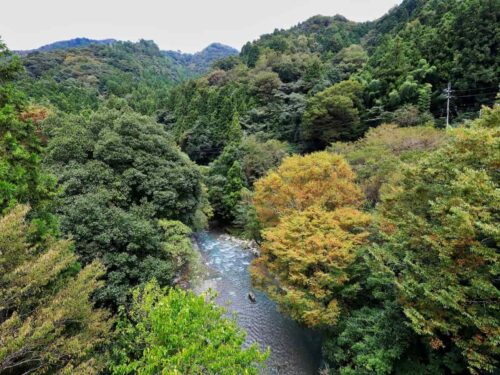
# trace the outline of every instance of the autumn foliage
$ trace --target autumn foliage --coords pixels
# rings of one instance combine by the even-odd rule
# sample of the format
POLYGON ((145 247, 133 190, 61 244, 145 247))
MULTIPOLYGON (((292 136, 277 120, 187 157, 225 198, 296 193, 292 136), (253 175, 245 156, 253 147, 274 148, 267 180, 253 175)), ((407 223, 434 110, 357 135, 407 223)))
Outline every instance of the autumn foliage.
POLYGON ((259 219, 265 227, 276 225, 282 217, 298 211, 303 211, 312 206, 318 206, 330 211, 340 207, 359 207, 362 201, 362 193, 354 183, 355 176, 350 167, 342 157, 326 152, 319 152, 303 156, 296 155, 284 159, 280 167, 255 184, 255 194, 254 201, 259 219))
POLYGON ((357 248, 367 240, 367 232, 363 230, 370 222, 370 216, 361 212, 354 208, 339 208, 333 211, 326 211, 316 205, 304 211, 292 214, 283 218, 277 226, 264 231, 263 237, 265 241, 262 248, 262 256, 253 263, 252 273, 255 283, 263 288, 295 319, 311 327, 335 325, 343 304, 338 300, 342 289, 350 280, 349 268, 357 258, 357 248))
POLYGON ((500 200, 499 189, 500 141, 499 121, 500 107, 484 108, 480 118, 459 128, 443 132, 425 127, 404 130, 388 125, 370 131, 364 139, 349 145, 334 145, 333 150, 344 153, 360 173, 359 182, 370 182, 373 176, 378 180, 377 197, 369 214, 370 205, 364 205, 353 172, 341 156, 324 152, 286 158, 278 169, 257 182, 254 202, 259 219, 264 226, 261 256, 252 263, 251 271, 254 283, 268 293, 286 313, 303 325, 328 331, 324 355, 341 370, 340 374, 443 373, 471 374, 494 373, 498 370, 498 338, 500 334, 500 295, 498 289, 500 200))
POLYGON ((256 183, 255 205, 259 219, 268 227, 263 232, 262 256, 252 264, 252 274, 254 282, 269 293, 293 318, 311 327, 335 325, 342 308, 342 303, 339 299, 343 287, 349 283, 350 277, 349 267, 356 261, 359 246, 366 242, 367 236, 365 229, 370 222, 370 216, 357 210, 362 201, 360 191, 353 182, 354 175, 347 163, 339 156, 325 152, 321 152, 303 156, 288 157, 277 170, 256 183))

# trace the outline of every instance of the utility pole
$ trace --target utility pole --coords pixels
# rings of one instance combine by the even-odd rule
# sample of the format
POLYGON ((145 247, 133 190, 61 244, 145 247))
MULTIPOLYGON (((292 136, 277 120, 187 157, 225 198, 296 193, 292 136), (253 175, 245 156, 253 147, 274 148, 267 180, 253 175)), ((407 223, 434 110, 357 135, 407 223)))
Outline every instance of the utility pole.
POLYGON ((450 83, 449 81, 447 89, 444 91, 446 95, 447 101, 447 105, 446 124, 446 128, 449 129, 450 127, 450 101, 452 97, 451 81, 450 83))

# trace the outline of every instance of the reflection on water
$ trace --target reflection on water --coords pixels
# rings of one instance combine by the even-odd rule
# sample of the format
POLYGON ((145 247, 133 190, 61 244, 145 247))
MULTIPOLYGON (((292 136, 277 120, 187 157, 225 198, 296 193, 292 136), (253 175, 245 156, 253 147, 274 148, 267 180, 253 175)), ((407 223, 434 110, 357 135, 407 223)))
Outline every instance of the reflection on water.
POLYGON ((266 373, 273 374, 301 375, 317 374, 320 360, 320 343, 316 334, 299 326, 289 318, 279 313, 274 303, 264 293, 252 288, 248 267, 253 257, 249 252, 225 236, 211 232, 203 232, 196 235, 196 241, 207 269, 195 290, 199 293, 210 288, 218 292, 217 302, 227 307, 229 311, 236 312, 238 324, 248 332, 248 343, 258 343, 262 349, 271 348, 271 354, 267 362, 266 373), (256 303, 252 303, 247 297, 250 290, 256 297, 256 303))

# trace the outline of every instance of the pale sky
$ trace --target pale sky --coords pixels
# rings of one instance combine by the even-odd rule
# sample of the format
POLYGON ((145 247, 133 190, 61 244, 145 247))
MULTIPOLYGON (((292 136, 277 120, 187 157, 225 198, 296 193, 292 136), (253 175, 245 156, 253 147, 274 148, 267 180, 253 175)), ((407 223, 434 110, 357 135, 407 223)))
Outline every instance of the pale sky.
POLYGON ((135 41, 142 39, 154 40, 163 49, 191 52, 199 51, 212 42, 220 42, 239 49, 248 41, 257 39, 262 34, 271 32, 276 28, 288 28, 314 15, 320 14, 329 16, 341 14, 354 21, 364 21, 377 19, 402 0, 177 0, 0 0, 0 36, 11 50, 32 49, 55 41, 81 37, 96 39, 110 38, 135 41))

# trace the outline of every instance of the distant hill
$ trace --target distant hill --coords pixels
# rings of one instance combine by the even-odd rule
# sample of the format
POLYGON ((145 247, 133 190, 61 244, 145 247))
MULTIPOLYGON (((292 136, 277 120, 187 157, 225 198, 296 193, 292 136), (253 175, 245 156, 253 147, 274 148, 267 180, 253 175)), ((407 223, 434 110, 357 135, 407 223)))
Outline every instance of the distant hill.
POLYGON ((27 50, 13 51, 17 54, 24 56, 30 53, 35 52, 48 52, 50 51, 67 49, 84 47, 95 44, 102 45, 109 45, 117 41, 114 39, 108 39, 98 40, 81 37, 74 39, 59 41, 45 45, 35 49, 27 50))
POLYGON ((66 112, 77 112, 86 108, 96 108, 102 98, 113 96, 123 98, 137 111, 146 114, 151 114, 162 105, 170 88, 192 75, 185 67, 163 54, 155 43, 151 41, 142 40, 136 43, 116 41, 110 44, 103 43, 79 44, 79 47, 63 47, 71 45, 69 41, 55 44, 48 50, 36 50, 21 57, 26 70, 26 77, 19 82, 29 96, 38 102, 50 104, 66 112))
MULTIPOLYGON (((215 61, 240 54, 238 50, 232 47, 219 43, 212 43, 201 51, 193 54, 170 50, 162 51, 163 55, 168 57, 174 63, 182 67, 190 76, 203 74, 207 72, 215 61)), ((45 45, 35 49, 14 51, 17 55, 25 56, 37 52, 48 52, 88 47, 94 45, 102 45, 106 46, 118 42, 116 39, 107 39, 99 40, 82 37, 72 39, 59 41, 45 45)))
POLYGON ((178 51, 163 51, 164 54, 196 74, 201 74, 207 72, 215 61, 240 54, 238 50, 232 47, 219 43, 212 43, 201 51, 193 54, 185 53, 178 51))

